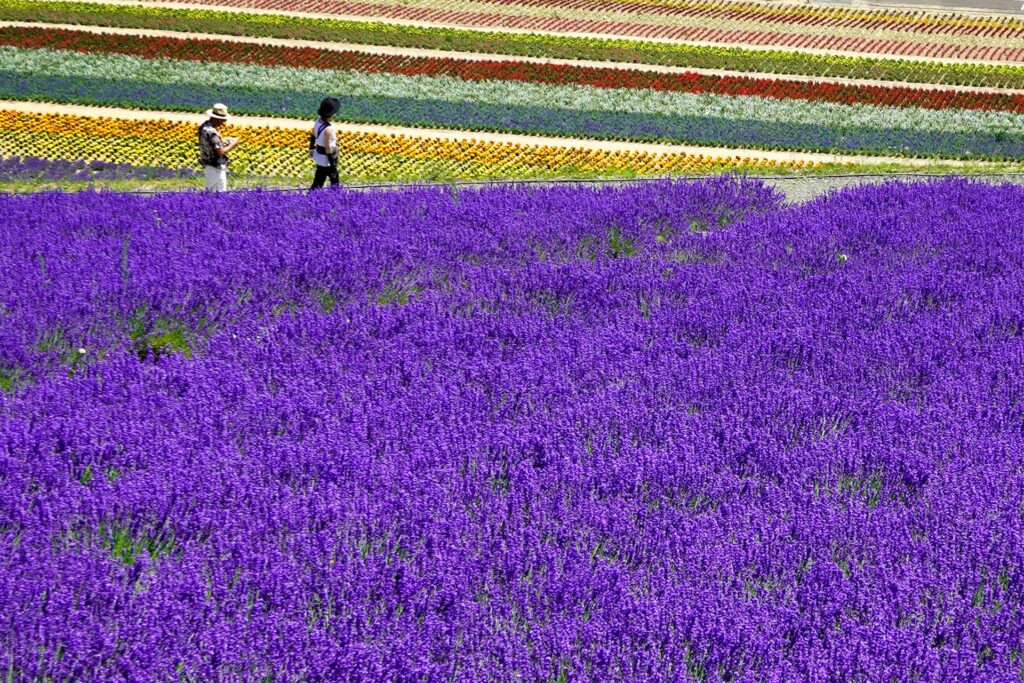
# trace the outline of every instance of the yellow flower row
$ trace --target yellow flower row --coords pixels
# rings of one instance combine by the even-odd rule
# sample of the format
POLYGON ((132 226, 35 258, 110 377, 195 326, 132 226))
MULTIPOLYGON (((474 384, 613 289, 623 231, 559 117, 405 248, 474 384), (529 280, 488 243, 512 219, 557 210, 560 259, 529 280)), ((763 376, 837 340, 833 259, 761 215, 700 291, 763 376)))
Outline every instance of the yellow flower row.
MULTIPOLYGON (((696 174, 740 168, 753 171, 780 166, 794 170, 816 166, 817 162, 780 162, 736 156, 714 157, 673 153, 659 153, 490 142, 476 139, 448 139, 362 132, 343 132, 338 137, 342 152, 339 167, 347 177, 404 179, 438 175, 462 178, 551 176, 577 173, 668 174, 696 174)), ((40 156, 45 158, 95 160, 175 168, 197 166, 196 128, 192 123, 0 111, 0 156, 40 156)), ((253 176, 298 177, 308 175, 312 167, 306 153, 306 130, 295 128, 236 126, 222 128, 223 134, 238 137, 242 142, 233 155, 235 172, 253 176)))

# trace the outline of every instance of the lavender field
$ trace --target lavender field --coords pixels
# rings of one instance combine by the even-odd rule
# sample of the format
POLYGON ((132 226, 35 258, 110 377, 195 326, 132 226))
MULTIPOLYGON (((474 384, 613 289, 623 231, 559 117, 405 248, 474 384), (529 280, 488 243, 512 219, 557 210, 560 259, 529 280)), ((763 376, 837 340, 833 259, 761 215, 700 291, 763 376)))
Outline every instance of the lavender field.
POLYGON ((425 188, 366 193, 123 196, 111 192, 0 197, 0 675, 11 681, 1018 681, 1024 672, 1024 246, 1021 235, 1024 188, 950 181, 865 187, 785 208, 780 194, 752 181, 713 179, 618 188, 510 187, 465 191, 425 188))

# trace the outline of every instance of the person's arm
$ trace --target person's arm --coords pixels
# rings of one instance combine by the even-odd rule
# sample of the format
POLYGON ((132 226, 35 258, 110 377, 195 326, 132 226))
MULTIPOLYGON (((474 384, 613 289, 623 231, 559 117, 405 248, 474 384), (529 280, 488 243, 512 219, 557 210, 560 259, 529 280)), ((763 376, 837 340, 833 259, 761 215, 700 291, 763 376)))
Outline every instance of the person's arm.
POLYGON ((225 142, 217 129, 212 127, 207 129, 210 145, 219 157, 224 157, 237 144, 237 140, 230 139, 225 142))
POLYGON ((238 139, 231 139, 226 143, 222 141, 220 145, 216 146, 216 151, 220 156, 224 156, 234 148, 238 143, 238 139))
POLYGON ((329 143, 325 146, 330 156, 337 156, 339 152, 336 130, 332 124, 328 129, 328 133, 327 140, 324 141, 329 143))

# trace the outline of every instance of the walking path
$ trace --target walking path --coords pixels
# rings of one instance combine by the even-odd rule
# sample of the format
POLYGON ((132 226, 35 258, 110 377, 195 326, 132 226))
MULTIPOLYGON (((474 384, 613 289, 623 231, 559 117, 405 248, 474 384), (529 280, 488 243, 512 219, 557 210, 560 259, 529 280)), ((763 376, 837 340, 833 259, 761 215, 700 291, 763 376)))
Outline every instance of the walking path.
POLYGON ((475 61, 501 61, 560 65, 673 74, 689 73, 702 75, 877 87, 1015 95, 1024 93, 1021 89, 961 85, 915 83, 881 80, 733 71, 727 70, 602 61, 548 58, 372 45, 364 44, 213 34, 153 29, 142 29, 14 21, 0 21, 0 27, 36 28, 76 31, 101 34, 193 40, 206 40, 281 47, 319 49, 341 52, 357 52, 366 54, 475 61))
POLYGON ((946 14, 953 13, 970 17, 982 16, 989 17, 1005 17, 1020 18, 1024 11, 1020 0, 924 0, 920 2, 901 0, 811 0, 810 5, 818 7, 851 7, 855 9, 919 11, 933 14, 946 14))
MULTIPOLYGON (((596 150, 695 155, 707 157, 772 160, 784 162, 799 161, 832 164, 897 164, 907 166, 928 166, 937 163, 934 159, 829 154, 633 142, 609 141, 575 138, 492 133, 485 132, 336 122, 335 126, 341 132, 364 133, 450 140, 474 140, 483 142, 596 150)), ((141 120, 159 119, 178 122, 201 123, 204 115, 178 112, 139 110, 53 103, 0 100, 0 110, 42 114, 57 114, 141 120)), ((231 123, 244 126, 273 127, 307 131, 312 122, 298 119, 238 115, 231 118, 231 123)), ((964 162, 941 159, 941 163, 952 166, 963 166, 964 162)), ((985 166, 984 162, 971 162, 977 166, 985 166)))
POLYGON ((581 38, 602 40, 621 39, 647 42, 705 47, 784 51, 803 54, 903 60, 947 64, 972 64, 1021 66, 1020 61, 978 59, 826 49, 798 46, 767 44, 754 46, 749 43, 674 39, 649 36, 626 36, 601 33, 528 29, 509 27, 478 26, 363 15, 287 12, 255 8, 242 8, 225 5, 194 2, 127 0, 79 0, 85 3, 121 5, 134 7, 171 8, 187 10, 207 10, 245 14, 283 15, 319 19, 377 23, 424 28, 447 29, 456 28, 467 31, 581 38))

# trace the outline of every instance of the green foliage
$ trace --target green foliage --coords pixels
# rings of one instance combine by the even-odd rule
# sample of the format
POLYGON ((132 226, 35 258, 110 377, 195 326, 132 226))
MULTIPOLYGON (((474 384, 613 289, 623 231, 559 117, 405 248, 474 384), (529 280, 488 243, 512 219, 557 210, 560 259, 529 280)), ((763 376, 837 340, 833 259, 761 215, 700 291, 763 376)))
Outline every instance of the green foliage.
POLYGON ((663 219, 654 225, 658 230, 655 239, 656 243, 664 244, 670 242, 675 236, 677 231, 676 226, 671 223, 667 219, 663 219))
POLYGON ((596 235, 585 235, 581 237, 575 248, 575 256, 592 261, 602 256, 610 258, 623 258, 635 256, 638 251, 635 239, 625 235, 618 226, 613 225, 606 230, 603 243, 596 235))
POLYGON ((394 304, 403 305, 409 302, 411 296, 419 292, 423 288, 408 278, 395 278, 388 282, 381 291, 375 295, 375 300, 378 305, 387 305, 394 304))
POLYGON ((162 355, 172 352, 178 352, 187 357, 191 357, 192 350, 183 330, 179 326, 156 333, 150 334, 143 338, 137 347, 140 357, 144 359, 152 354, 153 359, 157 359, 162 355))
POLYGON ((708 263, 714 263, 713 259, 709 258, 694 250, 682 249, 677 249, 669 253, 668 258, 672 261, 679 264, 708 263))
POLYGON ((649 296, 642 294, 639 297, 639 307, 641 314, 644 318, 650 318, 654 311, 660 304, 660 299, 657 295, 649 296))
POLYGON ((705 234, 709 232, 710 228, 710 225, 707 220, 694 218, 696 219, 691 219, 689 226, 689 230, 694 233, 705 234))
POLYGON ((541 289, 533 294, 531 298, 535 302, 542 308, 549 313, 553 315, 569 315, 571 310, 574 299, 573 295, 561 295, 549 289, 541 289))
POLYGON ((687 646, 685 658, 687 678, 702 683, 707 680, 707 671, 704 662, 705 656, 697 656, 692 648, 687 646))
POLYGON ((716 214, 715 222, 718 228, 722 229, 727 227, 733 223, 743 219, 745 214, 743 210, 738 209, 724 204, 716 207, 716 214))
POLYGON ((165 527, 152 530, 133 532, 129 525, 125 523, 116 522, 112 523, 101 523, 98 534, 98 538, 102 546, 116 559, 127 565, 133 565, 138 557, 144 553, 149 555, 150 559, 154 561, 166 556, 170 556, 178 546, 173 532, 165 527))
POLYGON ((839 477, 836 490, 840 493, 848 493, 862 500, 869 507, 874 507, 880 502, 883 483, 880 471, 865 477, 846 475, 839 477))
POLYGON ((317 303, 322 311, 326 313, 331 313, 335 308, 337 301, 336 296, 329 290, 321 288, 317 288, 312 291, 311 295, 317 303))
POLYGON ((128 334, 134 350, 141 360, 151 359, 156 360, 169 353, 180 353, 187 358, 191 358, 193 349, 190 337, 182 325, 168 318, 158 317, 150 323, 145 307, 140 307, 135 310, 127 322, 128 334))
POLYGON ((608 247, 608 255, 612 258, 617 258, 630 257, 636 255, 637 251, 634 239, 626 237, 617 226, 612 226, 607 233, 608 247))
POLYGON ((0 391, 7 393, 13 393, 30 382, 30 377, 21 368, 14 366, 6 366, 0 365, 0 391))
POLYGON ((54 328, 41 335, 35 346, 40 351, 54 354, 61 365, 67 367, 72 374, 87 360, 88 351, 69 340, 64 330, 60 328, 54 328))
POLYGON ((44 352, 60 348, 67 346, 67 342, 64 336, 64 331, 58 327, 42 334, 39 340, 36 344, 37 349, 44 352))
POLYGON ((164 558, 174 556, 176 551, 180 557, 180 547, 172 529, 165 524, 139 527, 126 520, 101 520, 96 528, 79 526, 59 535, 54 542, 73 546, 99 547, 103 549, 114 559, 126 565, 133 565, 141 556, 146 555, 154 562, 164 558))

